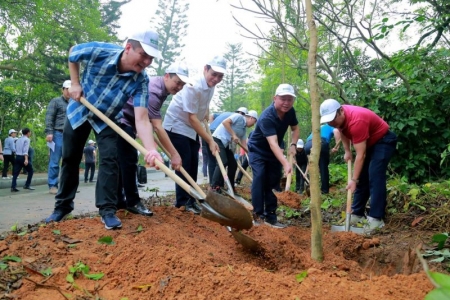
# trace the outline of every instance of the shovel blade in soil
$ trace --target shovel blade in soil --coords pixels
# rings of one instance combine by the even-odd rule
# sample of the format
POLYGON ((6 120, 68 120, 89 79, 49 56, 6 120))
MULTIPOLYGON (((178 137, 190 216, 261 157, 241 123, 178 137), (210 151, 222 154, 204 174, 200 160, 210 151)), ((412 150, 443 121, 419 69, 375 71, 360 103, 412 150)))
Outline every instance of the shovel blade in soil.
POLYGON ((202 216, 213 221, 217 222, 222 225, 229 226, 233 228, 239 229, 249 229, 253 226, 252 222, 253 220, 251 214, 243 205, 232 198, 224 195, 218 194, 210 190, 207 195, 206 199, 204 203, 202 203, 202 216), (221 217, 217 217, 220 215, 221 217))
POLYGON ((346 230, 345 225, 332 225, 331 227, 331 231, 334 232, 345 232, 350 231, 359 234, 364 234, 364 228, 360 227, 350 226, 349 230, 346 230))
POLYGON ((251 203, 250 203, 246 200, 240 196, 236 195, 237 194, 232 195, 227 191, 224 192, 229 196, 233 198, 243 205, 246 209, 252 211, 253 209, 253 207, 251 203))
POLYGON ((249 236, 243 233, 233 229, 231 227, 227 226, 227 230, 230 232, 237 242, 243 246, 246 249, 252 252, 261 252, 263 248, 262 247, 259 242, 258 242, 249 236))

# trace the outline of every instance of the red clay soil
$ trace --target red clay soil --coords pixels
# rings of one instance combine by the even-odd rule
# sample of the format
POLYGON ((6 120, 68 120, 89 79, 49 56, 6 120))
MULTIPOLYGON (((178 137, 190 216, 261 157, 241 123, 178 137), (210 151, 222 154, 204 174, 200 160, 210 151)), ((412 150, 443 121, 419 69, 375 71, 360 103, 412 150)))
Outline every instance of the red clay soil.
POLYGON ((396 253, 385 250, 393 244, 392 235, 368 239, 353 233, 332 233, 325 227, 323 233, 324 260, 321 264, 310 257, 310 243, 311 233, 309 228, 293 226, 281 230, 262 225, 244 232, 261 243, 263 251, 257 254, 250 253, 234 240, 223 226, 173 207, 159 206, 153 208, 155 214, 152 218, 118 212, 123 224, 123 229, 113 231, 104 229, 99 217, 69 220, 41 227, 26 235, 9 234, 0 244, 0 256, 17 256, 22 259, 22 263, 8 262, 9 268, 0 272, 0 299, 7 299, 2 288, 13 284, 11 278, 6 278, 6 271, 17 270, 15 286, 18 290, 10 290, 8 296, 17 299, 39 300, 68 299, 329 299, 335 300, 362 299, 422 299, 432 287, 416 260, 404 256, 413 245, 395 243, 396 253), (67 282, 68 268, 79 261, 90 267, 90 273, 105 273, 104 277, 98 281, 89 280, 82 277, 75 278, 75 286, 67 282), (33 271, 41 271, 50 267, 54 275, 47 279, 33 271), (98 240, 104 236, 111 236, 115 245, 98 244, 98 240), (296 276, 306 270, 308 275, 301 283, 296 280, 296 276), (74 247, 69 247, 67 238, 81 241, 74 247), (138 233, 136 229, 140 226, 144 229, 138 233))

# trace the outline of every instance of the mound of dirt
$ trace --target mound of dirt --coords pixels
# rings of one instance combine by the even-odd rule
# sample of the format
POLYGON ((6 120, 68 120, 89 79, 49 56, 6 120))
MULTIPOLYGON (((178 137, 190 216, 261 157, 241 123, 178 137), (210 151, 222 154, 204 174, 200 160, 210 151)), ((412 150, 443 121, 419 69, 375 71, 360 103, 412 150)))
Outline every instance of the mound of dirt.
POLYGON ((123 229, 110 231, 104 229, 99 217, 69 220, 40 227, 25 235, 10 234, 0 244, 0 257, 15 256, 22 258, 21 262, 7 262, 8 268, 0 272, 0 292, 19 299, 39 300, 68 299, 323 299, 421 299, 433 288, 422 271, 416 265, 411 275, 402 275, 401 269, 393 273, 391 268, 373 268, 378 262, 376 252, 384 242, 382 236, 377 243, 366 243, 370 240, 353 233, 332 233, 325 227, 323 233, 324 262, 320 263, 311 259, 311 231, 307 228, 293 226, 280 230, 261 225, 244 232, 261 243, 263 250, 255 255, 247 251, 238 244, 223 226, 172 207, 153 207, 155 214, 152 218, 117 212, 123 223, 123 229), (80 262, 90 267, 89 273, 103 273, 104 277, 96 282, 81 276, 75 278, 74 284, 67 282, 68 268, 80 262), (114 245, 99 244, 98 240, 105 236, 111 236, 114 245), (49 279, 37 272, 50 268, 53 272, 49 279), (305 271, 307 275, 301 283, 295 277, 305 271))

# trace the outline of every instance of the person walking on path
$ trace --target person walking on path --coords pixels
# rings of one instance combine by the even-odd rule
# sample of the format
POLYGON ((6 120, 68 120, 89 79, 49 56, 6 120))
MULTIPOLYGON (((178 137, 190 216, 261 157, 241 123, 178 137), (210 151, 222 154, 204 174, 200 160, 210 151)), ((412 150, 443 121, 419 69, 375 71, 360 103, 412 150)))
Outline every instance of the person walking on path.
POLYGON ((93 140, 89 140, 87 145, 83 150, 84 161, 85 167, 84 178, 84 182, 86 183, 88 182, 88 178, 89 172, 90 170, 89 182, 91 183, 95 182, 94 178, 95 172, 96 154, 95 147, 94 148, 95 143, 93 140))
MULTIPOLYGON (((292 167, 284 156, 281 146, 283 141, 283 138, 289 126, 291 127, 291 141, 297 141, 299 136, 299 130, 295 110, 293 106, 296 97, 293 86, 286 84, 280 84, 276 90, 273 103, 263 111, 248 142, 249 158, 249 162, 253 172, 253 181, 251 189, 252 201, 254 209, 254 214, 255 224, 259 224, 263 222, 268 225, 275 228, 286 228, 285 224, 280 223, 277 219, 276 211, 277 207, 277 199, 272 190, 280 190, 280 180, 282 175, 281 168, 282 166, 286 175, 292 173, 292 167)), ((292 143, 289 148, 288 153, 294 156, 296 153, 296 143, 292 143)))
POLYGON ((147 108, 148 90, 148 78, 144 69, 150 65, 154 57, 161 58, 158 48, 158 33, 148 30, 137 32, 130 37, 123 48, 118 45, 98 42, 92 42, 76 45, 71 48, 69 54, 69 67, 71 82, 70 94, 71 99, 67 108, 67 117, 63 131, 63 148, 60 186, 55 197, 55 208, 51 215, 46 219, 47 223, 54 221, 59 222, 73 210, 75 197, 79 183, 79 165, 81 161, 84 147, 92 128, 94 130, 99 152, 99 171, 96 185, 95 202, 106 229, 122 228, 122 222, 116 215, 118 200, 119 174, 119 168, 117 156, 117 146, 118 134, 80 102, 81 96, 85 96, 87 101, 93 105, 108 118, 115 120, 121 116, 121 111, 128 98, 133 97, 136 127, 144 146, 148 151, 144 158, 145 162, 151 166, 155 165, 154 159, 162 160, 159 154, 156 150, 152 133, 153 129, 148 118, 147 108), (83 72, 80 81, 80 63, 84 64, 83 72))
POLYGON ((347 190, 354 192, 354 196, 352 207, 351 223, 355 224, 363 220, 366 212, 366 205, 370 196, 370 209, 367 215, 367 223, 364 227, 365 232, 368 233, 384 226, 385 209, 387 204, 386 197, 386 175, 388 164, 395 151, 397 142, 397 138, 396 134, 389 130, 389 125, 380 117, 372 111, 366 108, 349 105, 342 105, 337 101, 333 99, 327 99, 320 106, 321 123, 327 123, 331 126, 336 128, 340 131, 343 145, 345 150, 344 159, 346 162, 352 159, 351 142, 356 154, 351 180, 347 184, 347 190))
POLYGON ((48 105, 45 120, 45 126, 46 142, 54 145, 49 149, 50 153, 48 168, 48 178, 49 194, 56 194, 58 189, 58 185, 60 166, 60 162, 62 155, 63 134, 64 124, 66 117, 66 111, 69 99, 70 99, 69 89, 71 85, 70 79, 63 82, 62 89, 62 96, 52 99, 48 105))
MULTIPOLYGON (((150 77, 148 86, 149 94, 147 105, 148 113, 148 117, 161 143, 171 156, 172 166, 173 170, 178 170, 181 165, 181 157, 170 140, 162 125, 161 107, 169 95, 175 95, 182 89, 185 84, 190 82, 187 64, 183 62, 173 62, 167 69, 164 76, 150 77)), ((126 141, 119 136, 118 143, 118 151, 122 182, 124 191, 127 210, 133 213, 148 216, 153 215, 153 212, 146 207, 140 200, 138 189, 135 178, 137 171, 138 156, 136 150, 126 141)), ((132 137, 136 139, 136 133, 135 118, 132 99, 129 99, 122 110, 123 114, 121 121, 121 128, 132 137)))
POLYGON ((4 144, 3 153, 4 163, 2 173, 2 179, 9 179, 8 175, 7 174, 9 168, 9 164, 11 164, 11 169, 12 169, 11 173, 13 173, 15 161, 15 151, 16 153, 15 139, 17 132, 16 130, 12 129, 9 130, 9 135, 5 140, 4 144))
MULTIPOLYGON (((237 163, 235 159, 233 143, 236 144, 239 142, 245 147, 248 145, 245 137, 247 127, 251 127, 256 123, 258 116, 256 111, 250 110, 244 117, 239 113, 235 113, 226 119, 218 126, 213 135, 214 140, 218 145, 220 150, 219 154, 224 166, 228 167, 228 177, 231 183, 231 186, 234 190, 234 180, 237 168, 237 163)), ((224 180, 220 169, 217 163, 215 168, 211 185, 212 189, 219 193, 224 184, 224 180)))
MULTIPOLYGON (((308 162, 308 158, 305 150, 304 149, 305 145, 304 144, 304 140, 300 139, 297 141, 296 148, 296 154, 295 156, 296 162, 299 167, 303 172, 306 175, 306 171, 308 162)), ((296 174, 296 192, 300 194, 302 194, 304 189, 305 183, 305 179, 301 173, 297 168, 295 168, 296 174)))
MULTIPOLYGON (((330 152, 329 143, 334 135, 336 145, 332 151, 335 152, 339 149, 339 145, 341 141, 340 133, 339 130, 327 124, 323 124, 320 129, 321 141, 321 147, 319 161, 319 168, 321 180, 321 190, 322 194, 329 194, 329 174, 330 152)), ((310 155, 311 150, 312 146, 312 138, 313 134, 312 133, 308 136, 305 148, 306 155, 310 155)))
POLYGON ((11 192, 18 192, 17 185, 17 179, 23 166, 27 172, 27 177, 26 182, 23 188, 30 190, 36 190, 30 185, 34 172, 32 164, 29 160, 29 153, 30 141, 29 137, 31 136, 31 132, 29 128, 23 128, 22 131, 22 136, 16 142, 16 161, 14 166, 13 177, 11 187, 11 192))
MULTIPOLYGON (((202 124, 202 120, 208 120, 209 106, 215 90, 215 86, 222 81, 226 68, 226 60, 220 56, 215 56, 212 60, 208 61, 204 68, 203 73, 193 80, 193 85, 185 85, 181 91, 174 96, 168 108, 163 122, 163 126, 167 133, 173 145, 181 156, 183 169, 191 176, 195 182, 197 178, 199 154, 199 135, 209 146, 211 153, 218 151, 218 146, 211 136, 208 134, 202 124)), ((179 208, 184 206, 186 210, 196 214, 200 214, 201 209, 194 199, 176 183, 176 200, 175 207, 179 208)), ((187 180, 179 171, 175 171, 177 175, 187 182, 187 180)))

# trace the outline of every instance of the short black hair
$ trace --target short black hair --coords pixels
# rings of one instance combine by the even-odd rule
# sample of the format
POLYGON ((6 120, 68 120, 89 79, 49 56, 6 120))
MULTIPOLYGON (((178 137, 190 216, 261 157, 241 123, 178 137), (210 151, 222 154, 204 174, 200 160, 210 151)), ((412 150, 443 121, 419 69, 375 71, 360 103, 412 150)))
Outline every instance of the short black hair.
POLYGON ((25 135, 29 133, 30 131, 30 129, 28 128, 23 128, 22 130, 22 134, 25 135))
POLYGON ((127 43, 130 43, 131 44, 133 49, 135 50, 136 49, 142 48, 142 46, 140 42, 132 39, 128 39, 127 43))

